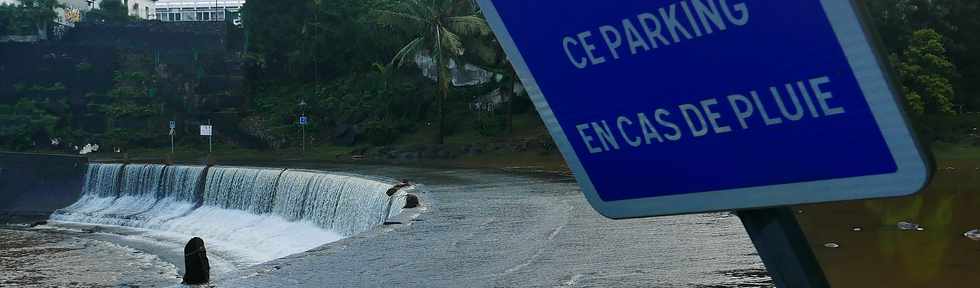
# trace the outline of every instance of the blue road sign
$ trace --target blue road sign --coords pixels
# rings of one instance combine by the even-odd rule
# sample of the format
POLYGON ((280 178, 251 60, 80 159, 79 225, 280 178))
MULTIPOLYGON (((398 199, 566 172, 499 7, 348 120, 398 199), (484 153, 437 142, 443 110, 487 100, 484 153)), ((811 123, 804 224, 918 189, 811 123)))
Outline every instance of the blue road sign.
POLYGON ((169 128, 171 129, 175 129, 176 127, 176 122, 174 121, 169 121, 169 128))
POLYGON ((784 1, 758 0, 586 1, 479 0, 485 15, 515 66, 533 101, 591 204, 602 214, 615 219, 908 195, 920 191, 932 174, 908 126, 898 97, 851 0, 806 0, 784 1))
POLYGON ((308 117, 306 116, 301 116, 299 119, 300 125, 308 125, 308 117))

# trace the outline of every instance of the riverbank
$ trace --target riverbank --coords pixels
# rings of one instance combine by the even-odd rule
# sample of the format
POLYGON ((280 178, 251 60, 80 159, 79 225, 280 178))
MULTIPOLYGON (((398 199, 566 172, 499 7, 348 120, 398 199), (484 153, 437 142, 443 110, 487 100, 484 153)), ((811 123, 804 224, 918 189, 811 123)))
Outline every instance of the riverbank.
MULTIPOLYGON (((286 168, 292 163, 356 164, 391 165, 415 167, 497 169, 524 171, 542 171, 570 175, 569 170, 552 139, 536 115, 515 115, 513 131, 497 136, 488 136, 469 129, 446 137, 443 144, 433 144, 438 130, 434 127, 420 127, 417 131, 398 137, 392 144, 379 146, 364 144, 349 146, 326 144, 309 144, 304 151, 299 144, 283 149, 249 149, 233 143, 225 143, 220 136, 216 137, 210 153, 207 143, 195 145, 178 145, 172 152, 170 147, 118 147, 120 152, 115 152, 117 147, 102 146, 98 152, 85 155, 92 161, 111 162, 128 161, 144 163, 191 163, 195 164, 218 163, 279 162, 286 168)), ((67 151, 42 151, 34 153, 61 154, 67 151)))

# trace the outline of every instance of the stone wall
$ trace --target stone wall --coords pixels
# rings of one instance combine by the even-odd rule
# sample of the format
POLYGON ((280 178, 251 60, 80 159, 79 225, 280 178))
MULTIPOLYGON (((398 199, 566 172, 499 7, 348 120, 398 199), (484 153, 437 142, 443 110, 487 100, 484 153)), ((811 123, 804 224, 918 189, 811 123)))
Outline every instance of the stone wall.
POLYGON ((46 219, 53 211, 67 206, 77 201, 81 192, 84 178, 87 168, 87 159, 83 157, 51 155, 10 153, 0 152, 0 222, 17 222, 46 219))

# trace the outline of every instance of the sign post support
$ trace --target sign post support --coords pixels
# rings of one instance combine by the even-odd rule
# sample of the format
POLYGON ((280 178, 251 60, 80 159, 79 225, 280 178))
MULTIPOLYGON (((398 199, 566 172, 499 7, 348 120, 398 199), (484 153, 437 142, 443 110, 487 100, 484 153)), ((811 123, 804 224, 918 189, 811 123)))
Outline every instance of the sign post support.
POLYGON ((202 136, 206 136, 208 137, 209 147, 209 154, 213 152, 212 145, 213 131, 213 127, 211 124, 211 120, 208 120, 208 124, 206 125, 201 125, 200 128, 200 135, 202 136))
POLYGON ((176 121, 171 120, 169 123, 169 133, 171 145, 171 154, 175 154, 175 143, 174 139, 175 135, 176 121))
POLYGON ((735 212, 743 224, 768 271, 776 287, 825 288, 830 287, 820 266, 810 247, 808 242, 799 225, 791 208, 787 207, 778 207, 752 210, 741 210, 735 212))
POLYGON ((306 138, 305 129, 308 124, 308 118, 304 113, 299 119, 300 121, 302 142, 301 146, 302 151, 305 155, 306 148, 305 150, 306 144, 306 138))

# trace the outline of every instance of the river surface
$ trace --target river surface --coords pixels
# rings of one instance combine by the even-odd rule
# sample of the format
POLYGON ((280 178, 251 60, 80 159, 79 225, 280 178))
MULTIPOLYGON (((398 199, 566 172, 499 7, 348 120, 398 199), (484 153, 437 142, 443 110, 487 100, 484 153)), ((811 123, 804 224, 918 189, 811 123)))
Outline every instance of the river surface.
MULTIPOLYGON (((241 265, 232 257, 219 260, 215 278, 217 287, 706 287, 771 287, 765 269, 736 216, 719 213, 617 221, 604 218, 589 207, 574 181, 570 177, 482 170, 418 168, 375 166, 334 166, 290 164, 299 168, 325 169, 411 180, 422 185, 424 208, 416 212, 416 218, 404 216, 382 227, 302 253, 252 266, 241 265)), ((109 259, 116 262, 140 264, 104 267, 118 276, 103 277, 104 281, 74 281, 76 287, 135 285, 143 287, 176 285, 182 264, 176 247, 144 241, 126 241, 127 230, 102 229, 97 233, 77 233, 35 229, 15 232, 0 230, 4 243, 15 234, 25 243, 30 239, 51 239, 40 241, 58 247, 74 245, 72 264, 58 265, 49 252, 11 253, 16 248, 6 244, 0 251, 4 263, 0 269, 18 274, 41 262, 66 272, 38 283, 53 283, 71 287, 71 279, 91 278, 87 271, 109 259), (149 280, 133 279, 133 275, 154 278, 149 280)), ((30 287, 30 278, 19 278, 17 285, 30 287)), ((71 227, 60 223, 59 230, 71 227)))

